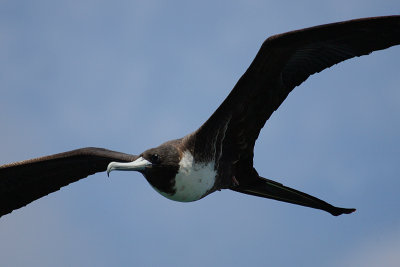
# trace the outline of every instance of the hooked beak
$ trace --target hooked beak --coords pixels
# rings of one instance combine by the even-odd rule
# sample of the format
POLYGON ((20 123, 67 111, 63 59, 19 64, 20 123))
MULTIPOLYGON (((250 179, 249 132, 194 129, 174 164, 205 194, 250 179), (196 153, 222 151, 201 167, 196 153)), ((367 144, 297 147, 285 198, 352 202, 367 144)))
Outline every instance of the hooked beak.
POLYGON ((140 157, 135 160, 136 161, 124 163, 116 162, 112 162, 108 164, 107 170, 107 174, 109 177, 109 173, 114 170, 129 171, 141 171, 143 170, 148 166, 153 164, 142 157, 140 157))

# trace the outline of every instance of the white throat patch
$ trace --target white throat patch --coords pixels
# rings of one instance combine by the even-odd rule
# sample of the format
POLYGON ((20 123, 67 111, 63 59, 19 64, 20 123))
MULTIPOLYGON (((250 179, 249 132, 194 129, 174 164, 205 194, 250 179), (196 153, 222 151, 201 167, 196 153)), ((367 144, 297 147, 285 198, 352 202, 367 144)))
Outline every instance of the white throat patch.
POLYGON ((179 163, 179 169, 177 174, 175 178, 175 194, 172 195, 160 192, 164 196, 172 200, 183 202, 188 202, 195 201, 203 197, 213 186, 215 182, 216 174, 214 167, 214 162, 209 163, 205 164, 198 164, 194 163, 193 155, 189 151, 185 151, 181 160, 179 163))

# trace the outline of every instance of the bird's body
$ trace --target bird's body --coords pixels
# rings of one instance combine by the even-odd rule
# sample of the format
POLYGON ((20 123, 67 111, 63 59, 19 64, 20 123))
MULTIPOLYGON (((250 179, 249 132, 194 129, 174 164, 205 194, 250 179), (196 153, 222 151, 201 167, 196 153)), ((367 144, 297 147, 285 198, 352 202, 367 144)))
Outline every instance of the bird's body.
POLYGON ((335 215, 352 212, 356 209, 339 208, 317 198, 260 176, 253 165, 254 146, 260 132, 266 122, 293 89, 304 81, 311 75, 347 59, 368 54, 372 52, 400 44, 400 16, 389 16, 354 20, 318 26, 273 36, 265 41, 250 66, 224 101, 208 120, 197 130, 179 139, 169 141, 157 147, 145 151, 138 156, 121 153, 100 148, 84 148, 40 158, 0 166, 0 216, 19 208, 66 185, 100 171, 124 170, 141 172, 154 189, 169 199, 184 202, 196 201, 217 190, 228 189, 242 193, 278 200, 323 210, 335 215))
POLYGON ((174 178, 175 182, 173 187, 174 193, 172 194, 167 194, 163 192, 159 191, 162 195, 172 200, 183 202, 189 202, 198 200, 202 198, 208 194, 213 192, 214 185, 216 180, 217 174, 215 170, 215 165, 213 161, 207 162, 195 162, 193 156, 190 151, 185 150, 182 154, 182 157, 179 163, 179 168, 178 172, 174 178))

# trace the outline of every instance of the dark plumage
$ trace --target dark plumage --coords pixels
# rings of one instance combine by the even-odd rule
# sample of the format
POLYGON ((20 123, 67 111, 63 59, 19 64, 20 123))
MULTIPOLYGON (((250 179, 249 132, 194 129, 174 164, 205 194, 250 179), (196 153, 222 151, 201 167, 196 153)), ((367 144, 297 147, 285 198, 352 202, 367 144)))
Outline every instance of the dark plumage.
POLYGON ((335 207, 319 199, 276 182, 259 176, 253 165, 254 144, 264 124, 292 90, 310 76, 344 60, 400 44, 400 16, 389 16, 354 20, 324 25, 272 36, 265 41, 250 66, 224 101, 209 119, 196 131, 180 139, 170 141, 136 156, 99 148, 85 148, 40 158, 0 166, 0 216, 19 208, 68 184, 79 180, 97 172, 116 170, 114 169, 140 171, 155 189, 168 198, 180 201, 195 201, 219 189, 228 189, 247 194, 264 197, 324 210, 334 215, 352 212, 356 209, 347 209, 335 207))

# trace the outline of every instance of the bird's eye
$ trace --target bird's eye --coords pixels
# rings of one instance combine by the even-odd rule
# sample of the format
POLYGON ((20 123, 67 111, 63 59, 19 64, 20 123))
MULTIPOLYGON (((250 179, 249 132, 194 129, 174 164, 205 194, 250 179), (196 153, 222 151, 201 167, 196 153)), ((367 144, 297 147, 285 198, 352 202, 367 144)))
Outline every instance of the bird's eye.
POLYGON ((159 155, 155 153, 155 154, 152 155, 150 159, 153 164, 159 164, 160 162, 160 157, 159 155))

